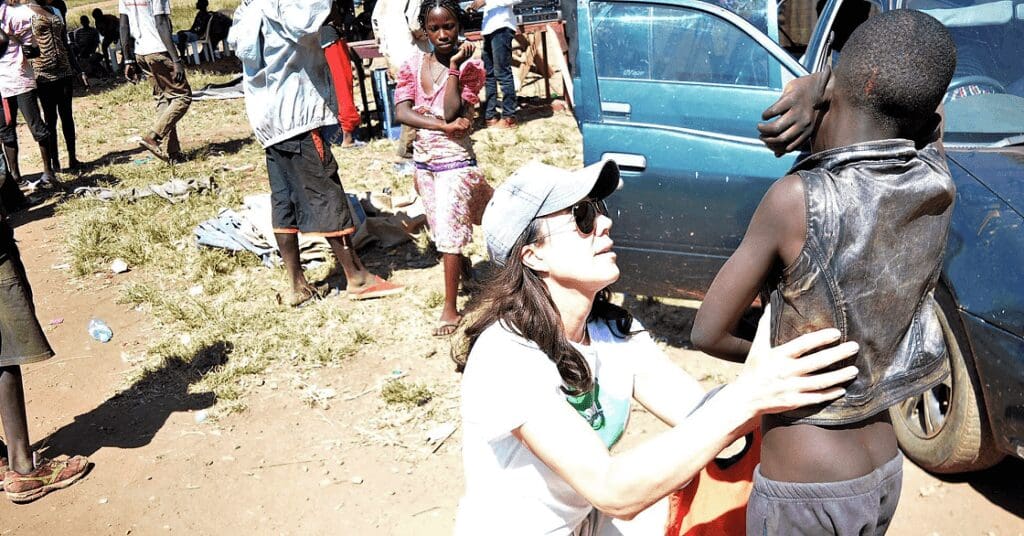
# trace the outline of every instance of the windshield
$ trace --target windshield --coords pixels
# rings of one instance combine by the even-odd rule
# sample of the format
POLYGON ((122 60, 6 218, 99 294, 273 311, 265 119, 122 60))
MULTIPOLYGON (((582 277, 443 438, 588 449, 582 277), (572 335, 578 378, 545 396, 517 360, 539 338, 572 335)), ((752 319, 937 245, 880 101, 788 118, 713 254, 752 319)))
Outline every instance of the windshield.
POLYGON ((905 8, 918 9, 935 17, 949 29, 957 46, 957 66, 944 101, 946 120, 944 140, 948 143, 988 144, 1007 144, 1007 139, 1024 134, 1024 4, 1016 4, 1011 0, 980 2, 973 0, 905 0, 905 8))

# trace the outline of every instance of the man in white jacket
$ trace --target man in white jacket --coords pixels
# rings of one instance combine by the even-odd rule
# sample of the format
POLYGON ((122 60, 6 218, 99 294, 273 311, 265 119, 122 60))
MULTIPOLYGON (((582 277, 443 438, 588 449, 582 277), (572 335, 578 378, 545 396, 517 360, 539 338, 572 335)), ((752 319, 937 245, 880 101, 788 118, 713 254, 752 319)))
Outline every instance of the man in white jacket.
POLYGON ((321 133, 321 127, 336 124, 336 114, 329 105, 335 98, 327 64, 319 43, 319 31, 330 13, 331 0, 245 0, 236 10, 228 41, 242 63, 246 111, 257 139, 265 148, 271 192, 271 214, 275 237, 292 285, 292 293, 285 302, 297 307, 323 295, 322 289, 313 288, 305 278, 299 260, 298 233, 323 236, 330 245, 347 279, 347 292, 350 299, 369 299, 400 293, 404 288, 370 273, 361 262, 350 241, 356 225, 338 174, 338 166, 321 133))

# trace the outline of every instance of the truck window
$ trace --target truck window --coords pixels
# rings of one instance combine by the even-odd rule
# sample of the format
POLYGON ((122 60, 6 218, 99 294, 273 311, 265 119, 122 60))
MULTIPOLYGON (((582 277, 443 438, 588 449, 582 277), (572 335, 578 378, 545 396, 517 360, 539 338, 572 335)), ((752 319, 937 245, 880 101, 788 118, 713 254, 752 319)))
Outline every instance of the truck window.
POLYGON ((760 44, 733 24, 713 14, 696 9, 650 4, 598 2, 592 4, 593 45, 598 78, 747 86, 781 89, 781 64, 760 44))

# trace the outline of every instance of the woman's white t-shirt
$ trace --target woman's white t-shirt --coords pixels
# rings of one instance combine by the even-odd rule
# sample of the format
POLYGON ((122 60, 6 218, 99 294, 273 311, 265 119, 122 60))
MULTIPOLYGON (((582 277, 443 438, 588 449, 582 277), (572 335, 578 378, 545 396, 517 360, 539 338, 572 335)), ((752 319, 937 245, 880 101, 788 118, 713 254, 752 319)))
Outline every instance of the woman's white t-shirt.
MULTIPOLYGON (((463 453, 466 491, 458 507, 455 535, 506 534, 513 535, 569 535, 593 509, 590 503, 532 453, 512 432, 535 416, 567 402, 556 366, 533 342, 518 336, 497 323, 482 333, 470 353, 462 380, 463 453)), ((595 321, 588 325, 591 342, 590 346, 577 346, 588 362, 600 388, 600 397, 606 417, 624 427, 628 418, 635 374, 647 359, 660 355, 660 350, 636 320, 630 331, 636 334, 623 339, 615 336, 604 321, 595 321)))

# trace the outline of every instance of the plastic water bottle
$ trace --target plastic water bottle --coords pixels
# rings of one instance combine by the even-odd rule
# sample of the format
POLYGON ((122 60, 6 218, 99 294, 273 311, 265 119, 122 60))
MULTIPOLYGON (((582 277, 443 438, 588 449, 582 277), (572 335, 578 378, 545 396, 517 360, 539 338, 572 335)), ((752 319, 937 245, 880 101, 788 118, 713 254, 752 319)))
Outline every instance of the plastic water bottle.
POLYGON ((96 340, 103 343, 110 341, 113 335, 111 328, 102 320, 97 318, 90 319, 88 326, 88 333, 96 340))

